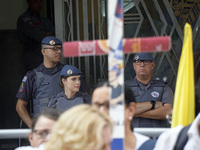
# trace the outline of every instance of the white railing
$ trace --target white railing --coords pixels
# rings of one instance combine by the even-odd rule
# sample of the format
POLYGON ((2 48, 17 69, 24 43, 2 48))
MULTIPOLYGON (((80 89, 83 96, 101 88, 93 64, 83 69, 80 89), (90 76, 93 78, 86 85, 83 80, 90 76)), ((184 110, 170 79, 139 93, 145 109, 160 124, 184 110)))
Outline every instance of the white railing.
POLYGON ((30 131, 30 129, 1 129, 0 132, 0 139, 13 139, 24 138, 28 138, 28 134, 30 131))
MULTIPOLYGON (((28 134, 30 131, 30 129, 1 129, 0 132, 0 139, 17 139, 28 138, 28 134)), ((166 131, 170 128, 135 128, 134 131, 147 136, 155 138, 159 136, 162 132, 166 131)))

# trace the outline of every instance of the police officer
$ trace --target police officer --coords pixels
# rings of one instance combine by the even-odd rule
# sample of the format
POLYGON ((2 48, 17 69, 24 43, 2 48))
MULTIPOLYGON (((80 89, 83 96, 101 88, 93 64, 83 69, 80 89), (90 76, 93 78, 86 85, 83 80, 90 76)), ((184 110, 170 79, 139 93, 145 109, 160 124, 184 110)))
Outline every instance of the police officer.
POLYGON ((16 109, 18 113, 22 120, 26 123, 29 128, 31 127, 31 118, 26 107, 28 103, 32 100, 33 104, 33 115, 39 112, 45 107, 47 106, 50 97, 58 94, 62 90, 59 85, 60 79, 60 70, 62 69, 63 65, 60 63, 62 51, 62 44, 60 40, 55 37, 51 36, 48 36, 43 39, 41 43, 42 47, 41 52, 43 56, 43 63, 33 70, 27 72, 23 79, 20 87, 16 96, 18 99, 16 106, 16 109))
MULTIPOLYGON (((33 112, 30 112, 34 115, 41 111, 43 108, 47 107, 48 101, 49 103, 49 98, 56 95, 60 92, 62 91, 62 89, 59 85, 60 81, 60 72, 64 65, 60 63, 62 51, 62 44, 60 40, 53 36, 47 36, 42 40, 41 44, 41 48, 42 46, 41 52, 43 56, 43 63, 39 65, 39 67, 27 72, 23 79, 20 87, 16 96, 18 99, 16 106, 16 109, 19 115, 29 128, 31 127, 31 118, 26 107, 29 102, 33 102, 33 112)), ((87 92, 87 87, 83 84, 81 84, 81 88, 80 90, 85 93, 87 92)))
POLYGON ((60 86, 64 89, 62 92, 58 93, 58 95, 51 98, 49 103, 47 107, 54 108, 64 111, 76 105, 82 104, 85 103, 91 103, 91 97, 80 91, 79 91, 81 83, 81 78, 82 72, 74 66, 72 65, 65 65, 60 72, 61 78, 60 86))
POLYGON ((43 58, 41 52, 41 43, 42 39, 46 36, 51 36, 55 34, 54 30, 55 30, 53 25, 46 17, 42 17, 39 12, 41 11, 42 7, 42 0, 27 0, 28 8, 23 14, 19 16, 17 23, 17 28, 19 39, 23 46, 22 55, 26 71, 32 70, 33 69, 40 65, 41 62, 42 64, 43 58))
POLYGON ((154 59, 150 53, 138 53, 134 55, 133 62, 133 67, 136 73, 135 79, 126 81, 126 84, 131 87, 131 88, 134 93, 135 98, 137 103, 137 107, 135 115, 133 120, 134 126, 135 127, 152 127, 150 128, 159 127, 169 127, 169 125, 166 119, 166 115, 171 113, 172 109, 173 99, 173 93, 169 86, 163 81, 157 80, 153 80, 151 74, 155 65, 154 59))

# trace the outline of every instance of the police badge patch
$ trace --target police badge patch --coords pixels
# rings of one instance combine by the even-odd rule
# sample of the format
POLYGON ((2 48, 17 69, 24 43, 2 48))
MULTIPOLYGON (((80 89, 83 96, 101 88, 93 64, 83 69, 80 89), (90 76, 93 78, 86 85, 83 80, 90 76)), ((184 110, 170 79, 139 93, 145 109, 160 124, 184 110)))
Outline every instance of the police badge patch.
POLYGON ((24 84, 23 86, 24 83, 21 83, 21 85, 19 89, 19 92, 23 92, 24 88, 24 84))
POLYGON ((159 97, 159 93, 155 91, 154 91, 151 93, 152 97, 156 98, 159 97))
POLYGON ((22 82, 26 82, 27 78, 27 76, 24 76, 23 80, 22 81, 22 82))
POLYGON ((137 54, 135 57, 135 60, 138 60, 139 58, 139 56, 137 54))
POLYGON ((52 40, 48 43, 51 45, 55 45, 55 41, 53 40, 52 40))
POLYGON ((70 68, 67 72, 68 75, 71 75, 73 72, 70 68))

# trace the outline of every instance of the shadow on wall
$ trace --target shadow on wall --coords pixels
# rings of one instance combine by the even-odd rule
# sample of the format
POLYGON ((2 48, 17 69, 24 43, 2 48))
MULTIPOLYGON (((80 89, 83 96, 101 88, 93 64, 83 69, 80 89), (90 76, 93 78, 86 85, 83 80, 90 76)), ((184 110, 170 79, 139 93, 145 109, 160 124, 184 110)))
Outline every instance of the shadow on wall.
POLYGON ((1 60, 0 58, 1 69, 0 80, 1 78, 0 85, 0 98, 1 96, 0 105, 0 129, 2 129, 19 128, 20 120, 15 108, 16 102, 17 100, 15 96, 20 85, 22 79, 25 73, 24 68, 22 62, 21 51, 22 51, 20 42, 19 42, 16 30, 10 30, 8 31, 0 31, 1 51, 1 60))

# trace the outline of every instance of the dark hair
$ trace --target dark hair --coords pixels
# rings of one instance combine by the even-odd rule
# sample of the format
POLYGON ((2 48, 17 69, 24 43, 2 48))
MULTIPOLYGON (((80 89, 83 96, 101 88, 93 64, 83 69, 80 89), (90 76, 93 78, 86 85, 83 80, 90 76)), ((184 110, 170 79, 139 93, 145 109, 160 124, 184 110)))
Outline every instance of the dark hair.
POLYGON ((62 81, 62 79, 63 77, 66 81, 68 77, 68 76, 61 75, 60 82, 59 86, 63 89, 64 89, 64 85, 62 81))
POLYGON ((110 86, 108 81, 101 81, 103 82, 99 82, 96 86, 95 88, 102 87, 104 86, 109 87, 110 86))
POLYGON ((110 87, 109 82, 107 81, 102 81, 98 83, 93 90, 94 93, 94 90, 98 88, 106 86, 104 87, 110 87))
POLYGON ((125 105, 128 106, 129 106, 131 102, 136 102, 134 96, 134 94, 130 87, 127 85, 125 85, 125 105))
POLYGON ((59 117, 62 112, 62 111, 56 109, 50 108, 46 108, 42 110, 42 111, 35 115, 33 119, 32 120, 31 130, 33 131, 35 128, 35 126, 41 116, 43 116, 53 120, 57 121, 59 117))

